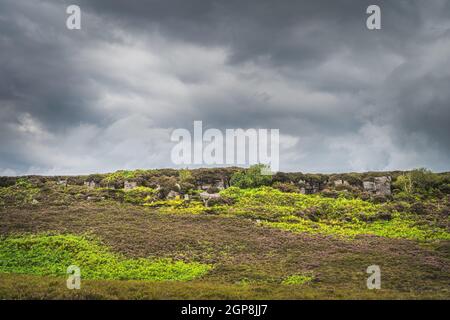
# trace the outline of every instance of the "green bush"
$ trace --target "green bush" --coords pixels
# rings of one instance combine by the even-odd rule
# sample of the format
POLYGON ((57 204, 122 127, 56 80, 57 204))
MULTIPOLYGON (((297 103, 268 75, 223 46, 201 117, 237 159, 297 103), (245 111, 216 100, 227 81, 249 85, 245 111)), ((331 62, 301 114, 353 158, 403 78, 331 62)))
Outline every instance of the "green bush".
POLYGON ((276 182, 271 186, 274 188, 279 190, 283 192, 300 192, 300 188, 295 185, 291 183, 288 183, 276 182))
POLYGON ((282 281, 282 284, 287 285, 298 285, 308 283, 314 280, 314 276, 312 274, 308 273, 309 274, 296 274, 289 276, 282 281))
POLYGON ((152 188, 139 186, 139 187, 124 191, 124 202, 126 202, 134 204, 139 204, 139 205, 150 202, 156 200, 156 197, 158 193, 158 191, 152 188))
POLYGON ((431 196, 435 195, 445 189, 445 182, 446 176, 437 174, 423 168, 415 169, 409 172, 403 174, 397 177, 397 178, 393 183, 393 187, 399 191, 405 194, 410 195, 416 194, 424 196, 431 196))
POLYGON ((40 189, 35 186, 26 178, 19 178, 14 185, 7 187, 0 187, 0 205, 22 205, 31 203, 40 192, 40 189))
POLYGON ((236 187, 243 188, 253 188, 270 185, 272 181, 272 175, 266 175, 261 173, 270 169, 268 166, 262 164, 258 164, 252 166, 244 171, 234 173, 231 179, 231 185, 236 187))

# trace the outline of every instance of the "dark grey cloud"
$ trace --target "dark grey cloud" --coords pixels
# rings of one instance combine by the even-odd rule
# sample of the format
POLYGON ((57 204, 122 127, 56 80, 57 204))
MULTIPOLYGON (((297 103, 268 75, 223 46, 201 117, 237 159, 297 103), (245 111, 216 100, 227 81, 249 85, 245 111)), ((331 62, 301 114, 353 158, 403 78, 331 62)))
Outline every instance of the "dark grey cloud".
POLYGON ((141 167, 171 167, 169 134, 176 127, 191 128, 193 120, 203 120, 205 126, 217 128, 279 128, 282 135, 281 170, 323 171, 339 171, 401 169, 424 166, 437 170, 449 170, 450 70, 450 3, 444 0, 424 1, 376 1, 382 11, 382 31, 368 31, 365 26, 365 10, 373 1, 290 1, 248 0, 244 1, 176 0, 165 1, 117 0, 40 1, 3 0, 0 7, 0 174, 45 173, 82 173, 141 167), (78 4, 82 10, 82 31, 70 31, 65 28, 65 10, 68 4, 78 4))

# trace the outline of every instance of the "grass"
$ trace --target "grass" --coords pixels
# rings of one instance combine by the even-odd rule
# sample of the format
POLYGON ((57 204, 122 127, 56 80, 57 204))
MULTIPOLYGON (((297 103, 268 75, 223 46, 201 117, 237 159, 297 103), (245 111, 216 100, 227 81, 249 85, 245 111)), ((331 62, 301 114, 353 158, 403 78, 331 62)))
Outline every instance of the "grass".
POLYGON ((210 265, 192 262, 174 261, 170 259, 163 259, 151 260, 142 258, 138 259, 127 259, 117 254, 112 253, 108 248, 93 240, 89 240, 84 237, 72 235, 30 235, 6 237, 0 242, 0 272, 25 274, 61 276, 66 274, 67 266, 76 265, 81 269, 83 278, 90 279, 146 280, 159 281, 173 280, 182 281, 192 280, 205 274, 211 269, 210 265))
POLYGON ((438 292, 429 290, 420 292, 414 291, 399 292, 391 289, 373 290, 352 290, 348 287, 330 286, 315 287, 308 285, 297 287, 292 285, 260 284, 241 285, 237 284, 195 280, 187 282, 160 282, 105 280, 82 280, 81 290, 68 290, 64 279, 27 275, 0 274, 0 297, 7 299, 135 299, 225 299, 233 300, 268 299, 394 299, 402 298, 407 299, 430 299, 434 298, 449 299, 445 292, 438 292))

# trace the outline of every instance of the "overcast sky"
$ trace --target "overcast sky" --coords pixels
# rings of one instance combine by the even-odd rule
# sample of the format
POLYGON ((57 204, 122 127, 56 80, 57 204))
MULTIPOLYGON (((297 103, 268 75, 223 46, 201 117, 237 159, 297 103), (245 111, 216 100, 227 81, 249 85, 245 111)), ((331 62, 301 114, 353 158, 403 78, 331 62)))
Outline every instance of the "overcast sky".
POLYGON ((75 174, 112 171, 122 169, 172 167, 170 134, 174 128, 192 128, 193 120, 202 120, 205 128, 279 128, 281 133, 280 167, 281 171, 331 172, 407 169, 424 166, 438 172, 450 170, 450 0, 398 1, 202 0, 168 0, 154 1, 132 0, 40 0, 0 0, 0 175, 33 174, 75 174), (381 30, 371 31, 366 28, 366 7, 377 3, 381 8, 381 30), (68 30, 66 9, 69 4, 78 4, 82 9, 81 30, 68 30))

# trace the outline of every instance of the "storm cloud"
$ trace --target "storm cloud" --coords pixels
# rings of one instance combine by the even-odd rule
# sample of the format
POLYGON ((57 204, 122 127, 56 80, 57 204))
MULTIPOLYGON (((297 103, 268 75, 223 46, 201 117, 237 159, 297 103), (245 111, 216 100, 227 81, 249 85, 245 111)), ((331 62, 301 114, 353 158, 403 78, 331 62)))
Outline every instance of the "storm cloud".
POLYGON ((73 174, 111 171, 121 169, 172 167, 170 134, 174 128, 192 128, 193 120, 202 120, 206 128, 279 128, 281 133, 280 167, 281 171, 333 172, 406 169, 424 167, 439 171, 450 171, 450 2, 444 0, 420 1, 302 1, 246 0, 242 1, 182 0, 146 1, 138 0, 56 1, 2 0, 0 4, 0 175, 33 174, 73 174), (67 30, 66 25, 66 7, 71 4, 80 5, 82 30, 67 30), (380 5, 382 30, 366 29, 366 8, 371 4, 380 5))

